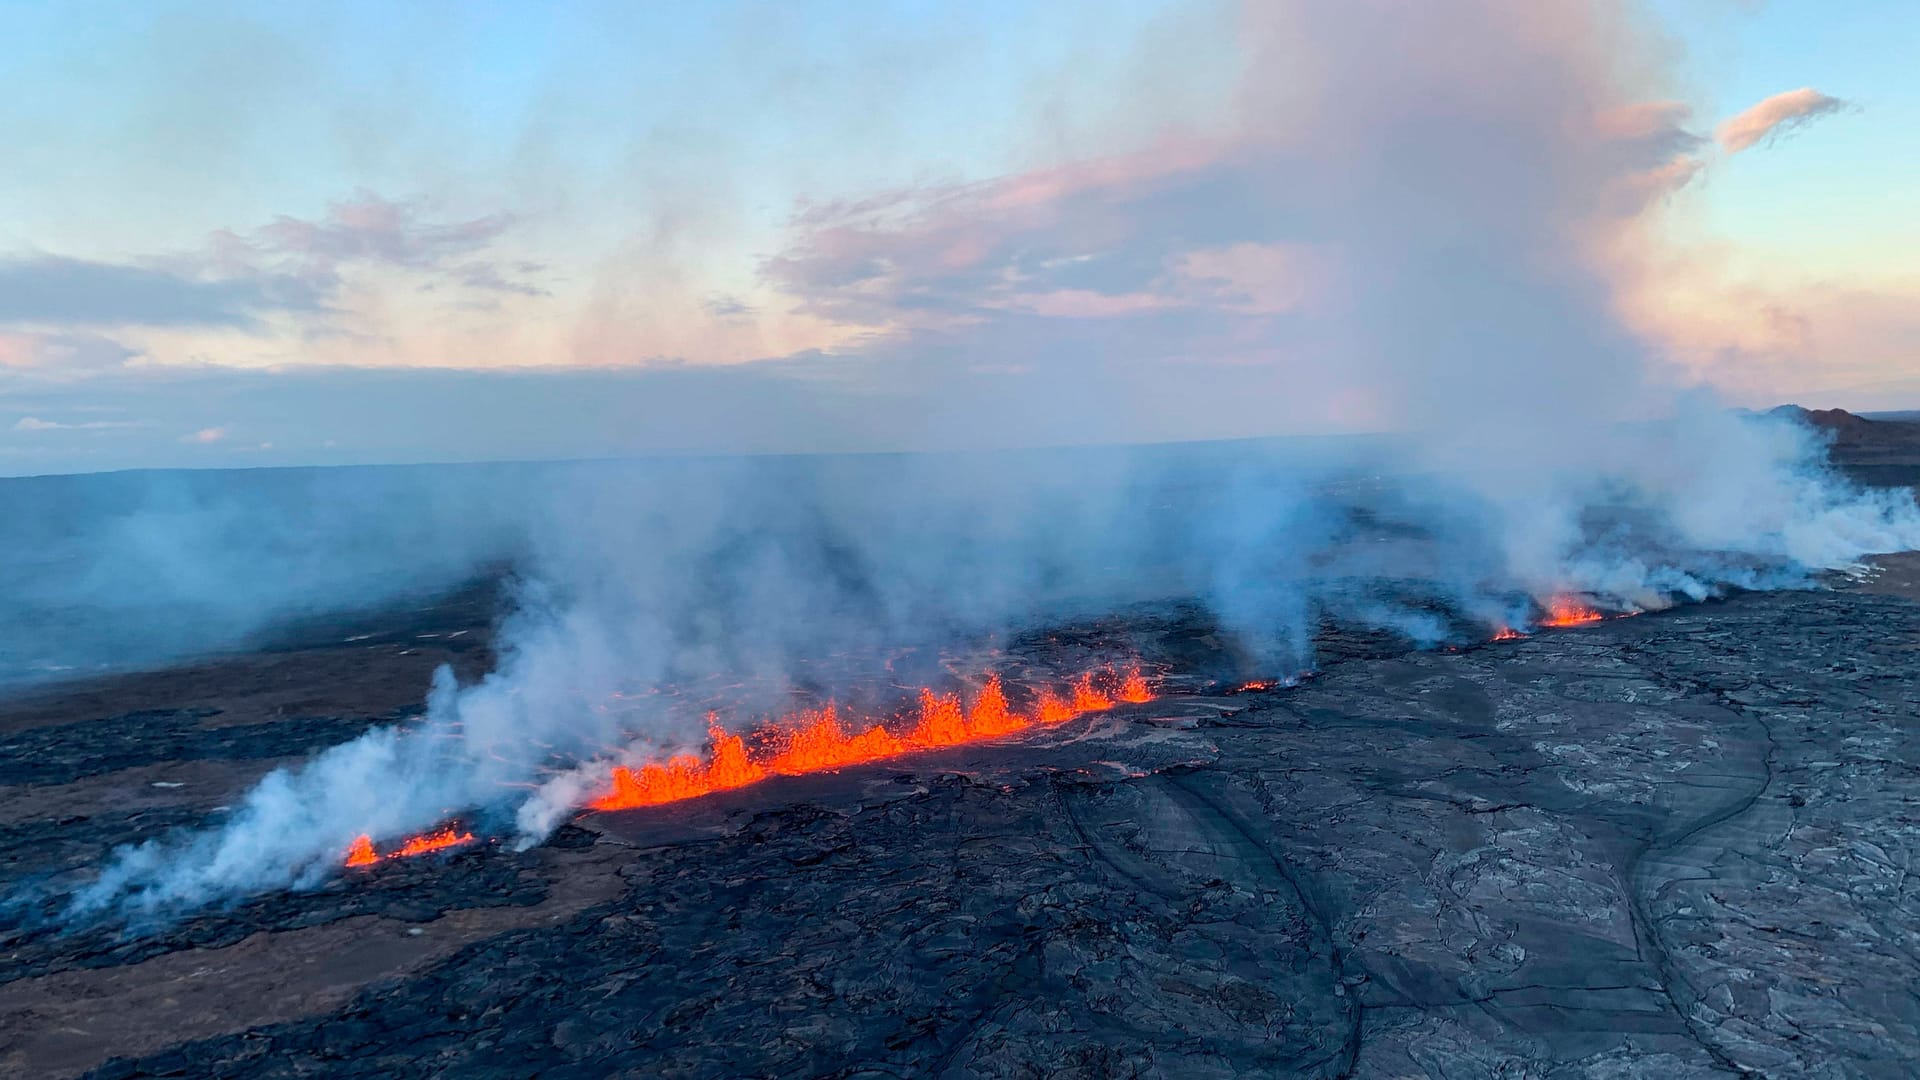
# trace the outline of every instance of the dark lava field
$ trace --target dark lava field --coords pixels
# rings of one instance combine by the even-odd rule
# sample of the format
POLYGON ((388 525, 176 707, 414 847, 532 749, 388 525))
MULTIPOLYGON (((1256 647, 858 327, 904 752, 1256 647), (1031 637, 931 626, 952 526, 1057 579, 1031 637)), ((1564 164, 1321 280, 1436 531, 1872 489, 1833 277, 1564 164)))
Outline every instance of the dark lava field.
MULTIPOLYGON (((1231 694, 1197 673, 1220 644, 1190 618, 1141 615, 1124 627, 1145 659, 1168 671, 1164 696, 1021 739, 761 785, 668 807, 585 815, 525 853, 491 843, 341 874, 319 890, 269 895, 139 934, 11 916, 0 940, 0 1070, 16 1076, 1069 1077, 1908 1077, 1920 1072, 1920 737, 1920 558, 1899 555, 1832 589, 1756 594, 1458 650, 1421 652, 1328 630, 1322 672, 1297 687, 1231 694)), ((276 650, 42 691, 0 709, 0 874, 8 891, 87 875, 116 844, 211 820, 263 772, 375 724, 407 722, 433 665, 449 660, 470 674, 488 666, 486 599, 471 596, 276 650)))

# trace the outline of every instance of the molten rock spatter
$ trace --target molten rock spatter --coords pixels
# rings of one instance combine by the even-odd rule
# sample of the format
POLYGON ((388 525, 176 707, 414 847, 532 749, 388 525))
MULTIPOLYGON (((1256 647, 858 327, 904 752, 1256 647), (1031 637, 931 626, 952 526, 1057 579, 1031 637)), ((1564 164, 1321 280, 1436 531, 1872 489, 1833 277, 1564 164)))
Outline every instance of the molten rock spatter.
POLYGON ((435 832, 410 838, 398 849, 389 854, 388 858, 410 857, 450 848, 472 842, 475 838, 471 832, 460 833, 450 826, 435 832))
POLYGON ((370 836, 365 834, 356 837, 349 848, 344 861, 347 867, 361 867, 372 866, 386 859, 411 857, 459 846, 474 841, 475 837, 472 832, 460 832, 452 826, 446 826, 434 832, 411 837, 399 847, 383 856, 379 854, 370 836))
POLYGON ((1113 699, 1094 687, 1091 675, 1082 674, 1074 683, 1072 706, 1076 713, 1083 713, 1103 710, 1114 706, 1113 699))
MULTIPOLYGON (((1545 602, 1543 614, 1536 625, 1541 628, 1565 628, 1641 614, 1640 610, 1630 610, 1609 615, 1574 594, 1558 593, 1545 602)), ((1508 625, 1497 625, 1489 640, 1495 642, 1514 640, 1528 636, 1528 632, 1508 625)))
POLYGON ((1050 726, 1065 722, 1073 718, 1076 714, 1072 704, 1068 701, 1049 691, 1041 691, 1035 706, 1034 714, 1040 724, 1050 726))
MULTIPOLYGON (((789 716, 756 734, 752 751, 745 738, 710 726, 710 756, 678 755, 663 762, 613 768, 608 792, 586 804, 593 810, 628 809, 669 803, 750 784, 772 775, 800 775, 881 760, 916 751, 953 746, 1012 734, 1114 707, 1116 699, 1095 686, 1093 675, 1083 675, 1073 683, 1071 700, 1042 690, 1029 711, 1014 710, 997 675, 988 678, 967 706, 959 694, 920 690, 915 726, 898 735, 876 721, 852 733, 834 705, 789 716)), ((1136 665, 1119 676, 1118 701, 1143 702, 1154 699, 1151 686, 1136 665)))
POLYGON ((830 704, 822 710, 800 714, 801 723, 789 731, 775 733, 772 737, 778 748, 762 770, 789 775, 831 769, 854 763, 897 755, 909 749, 905 743, 878 724, 856 735, 848 732, 834 706, 830 704))
POLYGON ((1600 621, 1606 617, 1601 612, 1575 597, 1567 595, 1557 595, 1548 602, 1545 616, 1541 621, 1541 626, 1554 627, 1564 627, 1600 621))

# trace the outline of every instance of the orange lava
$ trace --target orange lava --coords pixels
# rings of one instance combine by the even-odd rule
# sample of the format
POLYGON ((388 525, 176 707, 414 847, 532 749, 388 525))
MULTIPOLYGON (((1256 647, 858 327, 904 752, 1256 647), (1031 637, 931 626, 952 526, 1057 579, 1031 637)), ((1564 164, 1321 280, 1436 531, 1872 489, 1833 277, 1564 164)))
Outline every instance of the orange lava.
POLYGON ((1236 688, 1236 692, 1248 692, 1270 690, 1277 684, 1272 680, 1255 680, 1247 682, 1236 688))
POLYGON ((1491 641, 1502 641, 1518 639, 1526 636, 1525 634, 1510 627, 1502 627, 1492 636, 1491 641))
POLYGON ((1565 627, 1600 621, 1605 617, 1601 612, 1569 596, 1556 596, 1547 604, 1547 616, 1541 622, 1541 626, 1554 627, 1565 627))
POLYGON ((1093 686, 1090 675, 1082 675, 1073 685, 1072 707, 1076 713, 1081 713, 1104 710, 1113 706, 1114 700, 1093 686))
MULTIPOLYGON (((711 727, 709 756, 679 755, 660 763, 613 768, 609 790, 586 805, 593 810, 614 810, 659 805, 751 784, 772 775, 800 775, 885 759, 912 752, 958 745, 1008 735, 1114 707, 1117 699, 1095 684, 1092 674, 1075 680, 1068 699, 1043 690, 1027 712, 1013 708, 997 675, 988 678, 967 705, 957 693, 940 694, 930 689, 920 690, 916 723, 900 735, 875 722, 853 731, 833 705, 788 716, 755 734, 753 750, 742 736, 727 734, 716 725, 711 727)), ((1118 701, 1141 702, 1153 700, 1153 690, 1136 666, 1117 678, 1118 701)))
POLYGON ((349 867, 362 867, 375 865, 384 859, 411 857, 472 842, 475 838, 471 832, 459 833, 450 825, 435 832, 412 837, 396 849, 383 856, 378 853, 370 836, 364 834, 356 838, 350 846, 344 864, 349 867))
POLYGON ((410 857, 458 846, 475 840, 473 833, 456 833, 453 827, 447 826, 436 832, 410 838, 398 849, 389 854, 388 858, 403 857, 410 857))

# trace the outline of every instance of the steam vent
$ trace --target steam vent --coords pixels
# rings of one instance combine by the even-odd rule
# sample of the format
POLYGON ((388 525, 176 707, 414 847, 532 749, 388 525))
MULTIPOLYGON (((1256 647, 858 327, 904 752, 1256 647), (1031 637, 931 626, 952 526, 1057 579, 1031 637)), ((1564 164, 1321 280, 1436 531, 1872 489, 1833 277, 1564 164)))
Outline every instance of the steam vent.
POLYGON ((538 1080, 1904 1080, 1920 1073, 1920 284, 1914 272, 1920 3, 1677 3, 1671 0, 1053 0, 1047 3, 169 2, 0 5, 0 945, 0 1079, 538 1080))

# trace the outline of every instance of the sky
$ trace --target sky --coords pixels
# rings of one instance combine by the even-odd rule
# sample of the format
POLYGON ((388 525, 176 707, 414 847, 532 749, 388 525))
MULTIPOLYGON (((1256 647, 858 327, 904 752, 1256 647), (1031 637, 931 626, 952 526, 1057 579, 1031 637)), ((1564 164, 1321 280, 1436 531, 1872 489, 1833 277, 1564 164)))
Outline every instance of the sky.
POLYGON ((1920 8, 1910 4, 1660 0, 1644 5, 1466 0, 1447 25, 1403 26, 1391 6, 1361 0, 1339 19, 1298 4, 1114 0, 1047 4, 0 3, 0 148, 0 475, 161 466, 237 466, 696 453, 920 449, 1369 431, 1420 422, 1425 356, 1495 402, 1508 379, 1473 378, 1475 347, 1567 352, 1561 372, 1597 342, 1633 356, 1640 391, 1612 404, 1627 414, 1670 392, 1707 390, 1728 404, 1919 408, 1920 88, 1903 67, 1920 49, 1920 8), (1456 271, 1484 287, 1466 306, 1404 277, 1456 271))

